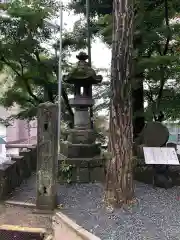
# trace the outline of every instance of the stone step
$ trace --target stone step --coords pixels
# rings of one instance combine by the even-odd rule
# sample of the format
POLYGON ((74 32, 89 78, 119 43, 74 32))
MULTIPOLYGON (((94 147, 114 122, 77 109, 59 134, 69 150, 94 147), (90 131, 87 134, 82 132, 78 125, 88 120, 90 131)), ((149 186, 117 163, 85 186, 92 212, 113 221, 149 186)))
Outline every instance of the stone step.
POLYGON ((99 156, 91 158, 86 158, 88 157, 83 158, 77 157, 79 158, 67 158, 63 155, 59 156, 59 163, 63 162, 65 160, 67 164, 73 165, 77 167, 95 167, 104 166, 105 161, 103 157, 101 156, 99 156))
MULTIPOLYGON (((89 158, 70 158, 70 160, 77 161, 87 161, 87 162, 91 161, 95 161, 104 160, 104 157, 102 157, 98 155, 97 157, 89 158)), ((62 156, 62 160, 63 160, 67 159, 62 155, 60 155, 59 158, 60 161, 62 156)), ((68 158, 67 160, 69 160, 68 158)))
POLYGON ((71 146, 78 147, 82 147, 80 146, 86 147, 99 146, 100 148, 101 144, 97 143, 90 144, 86 143, 72 143, 67 141, 62 143, 67 144, 71 146))
POLYGON ((69 158, 93 158, 95 156, 100 155, 101 151, 100 146, 100 144, 74 144, 67 142, 61 142, 60 147, 61 148, 60 150, 62 154, 69 158))

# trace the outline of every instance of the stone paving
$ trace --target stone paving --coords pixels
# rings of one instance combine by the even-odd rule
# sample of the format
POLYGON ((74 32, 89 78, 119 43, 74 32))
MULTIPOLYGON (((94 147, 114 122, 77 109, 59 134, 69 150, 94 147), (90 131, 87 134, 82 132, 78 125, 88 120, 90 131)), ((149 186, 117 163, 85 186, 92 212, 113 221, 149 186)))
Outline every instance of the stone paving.
POLYGON ((32 209, 14 206, 12 206, 0 204, 0 225, 15 225, 23 227, 38 228, 44 228, 49 232, 53 231, 52 230, 52 216, 48 215, 38 214, 33 213, 32 210, 32 209))
MULTIPOLYGON (((180 187, 176 187, 166 190, 157 188, 153 190, 152 186, 136 182, 136 189, 135 193, 137 198, 137 204, 131 207, 122 209, 117 209, 112 213, 108 213, 104 207, 103 200, 103 186, 99 184, 64 185, 59 186, 59 201, 63 206, 62 212, 77 222, 77 223, 103 240, 164 240, 168 239, 175 240, 180 240, 180 187)), ((28 180, 28 182, 21 186, 21 190, 16 192, 12 200, 31 202, 34 202, 35 198, 35 177, 28 180)))

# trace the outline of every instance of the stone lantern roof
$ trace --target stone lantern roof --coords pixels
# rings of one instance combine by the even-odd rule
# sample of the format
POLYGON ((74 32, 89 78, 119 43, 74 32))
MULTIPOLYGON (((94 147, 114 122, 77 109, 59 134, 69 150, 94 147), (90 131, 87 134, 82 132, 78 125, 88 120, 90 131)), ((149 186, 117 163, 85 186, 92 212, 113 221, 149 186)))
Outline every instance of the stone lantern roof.
POLYGON ((76 64, 78 65, 74 68, 72 70, 68 75, 66 79, 66 82, 72 84, 88 85, 97 84, 101 82, 102 80, 102 76, 100 75, 96 75, 96 74, 95 70, 90 67, 87 61, 86 61, 89 57, 86 53, 82 52, 81 52, 75 57, 80 61, 76 64))

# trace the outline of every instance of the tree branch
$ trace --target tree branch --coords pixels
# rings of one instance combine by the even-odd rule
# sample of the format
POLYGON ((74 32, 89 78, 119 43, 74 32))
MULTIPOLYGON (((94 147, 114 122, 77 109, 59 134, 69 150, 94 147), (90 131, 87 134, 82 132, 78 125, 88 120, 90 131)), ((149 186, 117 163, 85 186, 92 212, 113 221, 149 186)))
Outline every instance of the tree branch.
POLYGON ((160 67, 161 72, 161 76, 160 85, 159 92, 157 97, 156 106, 156 111, 158 111, 160 104, 161 99, 163 94, 163 90, 165 83, 166 79, 164 75, 165 70, 164 67, 160 67))
POLYGON ((71 107, 69 103, 69 100, 66 92, 63 86, 62 87, 62 96, 67 109, 71 117, 72 125, 74 122, 74 114, 71 107))
POLYGON ((164 1, 165 13, 165 18, 166 26, 168 30, 168 34, 165 46, 163 53, 165 55, 166 55, 169 47, 169 43, 171 38, 171 32, 169 24, 169 20, 168 5, 168 0, 164 0, 165 2, 164 1))
MULTIPOLYGON (((166 55, 168 51, 169 47, 169 43, 171 39, 171 32, 169 22, 168 4, 168 0, 164 0, 165 15, 165 19, 166 25, 168 32, 167 39, 165 45, 164 52, 163 50, 163 55, 166 55)), ((162 66, 160 66, 161 75, 160 86, 156 102, 156 111, 160 110, 159 109, 161 99, 163 94, 163 90, 165 83, 166 79, 164 75, 165 73, 165 68, 162 66)), ((161 56, 162 56, 161 50, 160 52, 158 48, 158 50, 159 52, 161 56)))
POLYGON ((161 48, 160 44, 156 43, 157 50, 160 55, 161 57, 162 55, 161 48))
MULTIPOLYGON (((54 102, 54 100, 53 95, 51 90, 50 92, 50 88, 47 87, 45 83, 44 88, 44 100, 47 100, 48 97, 49 101, 54 102)), ((43 64, 43 61, 42 63, 38 52, 37 50, 34 54, 36 57, 37 61, 41 64, 43 64)), ((43 71, 44 75, 44 78, 47 78, 47 76, 45 72, 46 71, 43 71)))
POLYGON ((27 79, 26 79, 13 67, 11 63, 7 61, 3 56, 1 59, 1 61, 2 61, 14 71, 16 75, 20 77, 23 81, 28 93, 29 93, 29 94, 36 102, 41 103, 42 101, 37 97, 35 96, 37 95, 34 95, 30 86, 27 81, 27 79))
MULTIPOLYGON (((147 91, 147 95, 150 101, 151 103, 152 101, 152 105, 153 107, 155 103, 156 103, 154 99, 153 98, 153 93, 151 88, 149 84, 148 83, 149 91, 148 93, 147 91)), ((155 121, 157 120, 155 112, 152 106, 152 111, 153 117, 155 121)))
MULTIPOLYGON (((69 100, 65 89, 63 85, 62 86, 62 96, 67 109, 71 117, 72 124, 74 121, 74 114, 71 107, 69 103, 69 100)), ((58 79, 58 74, 56 70, 54 70, 55 73, 58 79)))
POLYGON ((153 93, 151 88, 149 84, 147 84, 149 88, 149 92, 147 92, 147 95, 149 99, 152 103, 155 103, 155 100, 153 98, 153 93))

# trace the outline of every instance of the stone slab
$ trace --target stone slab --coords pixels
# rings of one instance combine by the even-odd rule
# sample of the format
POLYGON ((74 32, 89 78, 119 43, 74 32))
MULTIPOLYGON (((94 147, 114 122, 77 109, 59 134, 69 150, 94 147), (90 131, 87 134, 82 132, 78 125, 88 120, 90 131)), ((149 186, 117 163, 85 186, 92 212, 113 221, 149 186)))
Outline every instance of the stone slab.
POLYGON ((93 144, 95 142, 96 136, 95 132, 92 130, 86 130, 88 129, 82 130, 73 129, 68 131, 69 134, 67 140, 73 144, 80 144, 78 143, 87 144, 93 144))
POLYGON ((100 149, 100 145, 98 144, 72 144, 68 142, 61 142, 61 153, 64 155, 68 158, 92 158, 98 155, 100 155, 101 151, 100 149))
POLYGON ((70 104, 72 107, 76 107, 81 106, 89 107, 94 105, 94 100, 92 99, 84 98, 80 97, 82 98, 77 98, 69 99, 70 104))
POLYGON ((80 167, 88 167, 92 168, 95 167, 99 167, 104 166, 105 162, 106 161, 102 158, 104 157, 97 156, 98 157, 90 158, 68 158, 66 159, 62 157, 62 159, 60 156, 59 161, 60 165, 61 163, 61 162, 65 160, 67 164, 69 164, 73 166, 80 167))
POLYGON ((93 182, 104 182, 105 180, 105 168, 101 167, 97 167, 90 170, 90 181, 93 182))
POLYGON ((71 158, 65 159, 63 155, 60 156, 61 160, 59 160, 59 171, 60 175, 59 176, 59 180, 62 184, 62 182, 67 182, 67 181, 69 178, 72 183, 83 183, 96 182, 100 182, 104 181, 105 177, 105 160, 103 157, 99 156, 97 156, 93 158, 71 158), (61 171, 61 163, 63 163, 65 161, 66 164, 71 165, 70 173, 70 177, 67 177, 67 174, 62 172, 61 171))
POLYGON ((78 183, 89 183, 90 181, 90 173, 88 168, 77 168, 76 181, 78 183))

